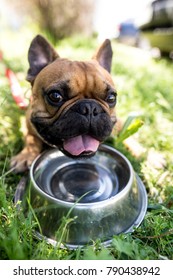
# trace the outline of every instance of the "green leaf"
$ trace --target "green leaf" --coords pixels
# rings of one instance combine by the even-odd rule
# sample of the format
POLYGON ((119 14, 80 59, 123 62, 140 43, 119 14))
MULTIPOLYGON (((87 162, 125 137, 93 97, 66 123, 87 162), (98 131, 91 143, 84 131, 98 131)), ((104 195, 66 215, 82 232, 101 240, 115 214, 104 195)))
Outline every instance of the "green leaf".
POLYGON ((116 250, 127 255, 128 256, 132 257, 134 253, 134 251, 133 244, 127 241, 123 240, 122 241, 119 237, 118 239, 113 239, 112 245, 113 244, 115 246, 116 250))
POLYGON ((119 143, 123 141, 129 137, 136 133, 143 124, 143 121, 141 119, 137 118, 135 117, 137 116, 131 115, 133 116, 129 116, 124 124, 124 125, 117 138, 117 143, 119 143))
POLYGON ((124 133, 127 129, 134 119, 139 118, 139 114, 135 112, 131 112, 133 113, 130 113, 125 122, 122 129, 121 130, 119 134, 120 135, 124 133))
POLYGON ((88 247, 84 252, 84 254, 83 259, 86 260, 114 260, 113 255, 112 257, 108 249, 104 248, 104 247, 99 251, 98 252, 93 249, 92 247, 88 247))

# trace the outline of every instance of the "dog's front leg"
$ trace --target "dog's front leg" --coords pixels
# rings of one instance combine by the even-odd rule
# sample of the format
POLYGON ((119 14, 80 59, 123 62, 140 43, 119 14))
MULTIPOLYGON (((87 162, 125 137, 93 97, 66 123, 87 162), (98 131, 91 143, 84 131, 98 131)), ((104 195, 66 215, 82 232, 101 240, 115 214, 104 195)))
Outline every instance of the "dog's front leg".
POLYGON ((34 159, 39 155, 42 150, 43 143, 42 142, 36 135, 28 134, 27 134, 25 138, 25 146, 22 151, 11 159, 11 168, 17 173, 27 171, 31 165, 34 159))

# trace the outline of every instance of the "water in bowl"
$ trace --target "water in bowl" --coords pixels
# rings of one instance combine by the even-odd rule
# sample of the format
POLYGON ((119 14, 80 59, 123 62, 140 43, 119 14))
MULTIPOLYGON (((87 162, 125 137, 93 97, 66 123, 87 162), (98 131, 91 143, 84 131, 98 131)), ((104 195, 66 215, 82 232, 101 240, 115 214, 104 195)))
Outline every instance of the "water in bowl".
POLYGON ((35 171, 35 178, 36 182, 40 187, 45 192, 56 199, 68 202, 73 202, 86 203, 99 202, 110 198, 115 195, 125 186, 127 182, 122 181, 123 175, 118 173, 123 169, 117 164, 113 158, 109 157, 103 153, 99 153, 92 158, 81 160, 76 160, 72 159, 60 154, 58 157, 43 160, 41 164, 43 167, 41 168, 39 164, 36 168, 40 171, 35 171))

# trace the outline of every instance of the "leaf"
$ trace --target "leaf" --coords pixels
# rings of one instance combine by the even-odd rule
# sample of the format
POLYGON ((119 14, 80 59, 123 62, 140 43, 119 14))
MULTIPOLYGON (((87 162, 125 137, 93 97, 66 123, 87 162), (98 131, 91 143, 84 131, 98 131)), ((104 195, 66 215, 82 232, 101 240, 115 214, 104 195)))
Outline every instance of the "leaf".
POLYGON ((87 248, 84 252, 84 254, 83 259, 86 260, 114 260, 113 255, 112 257, 108 249, 104 248, 105 247, 101 248, 101 250, 97 252, 91 247, 87 248))
POLYGON ((133 117, 134 116, 130 116, 126 121, 122 129, 117 138, 117 143, 119 143, 123 141, 127 138, 131 136, 136 133, 143 124, 143 121, 141 119, 133 117))
POLYGON ((112 244, 116 247, 117 251, 120 251, 118 252, 123 253, 127 255, 128 256, 132 257, 134 253, 134 251, 132 243, 129 242, 124 240, 118 239, 113 239, 113 240, 112 244))
POLYGON ((120 135, 124 133, 132 122, 132 121, 138 117, 139 117, 139 114, 135 112, 131 112, 133 113, 130 113, 125 122, 122 129, 121 130, 119 134, 120 135))
POLYGON ((109 249, 103 248, 101 250, 97 255, 97 259, 100 260, 113 260, 114 259, 113 256, 111 256, 110 252, 107 250, 109 249))

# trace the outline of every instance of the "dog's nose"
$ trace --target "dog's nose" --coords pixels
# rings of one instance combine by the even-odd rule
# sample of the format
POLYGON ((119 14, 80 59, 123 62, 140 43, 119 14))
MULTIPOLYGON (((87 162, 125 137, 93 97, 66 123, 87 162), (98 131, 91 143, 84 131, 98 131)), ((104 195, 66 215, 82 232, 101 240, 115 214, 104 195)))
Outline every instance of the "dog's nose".
POLYGON ((88 102, 84 101, 86 102, 82 102, 79 104, 78 111, 81 115, 87 116, 91 116, 94 117, 98 115, 100 112, 101 114, 102 109, 100 105, 93 101, 88 102))

